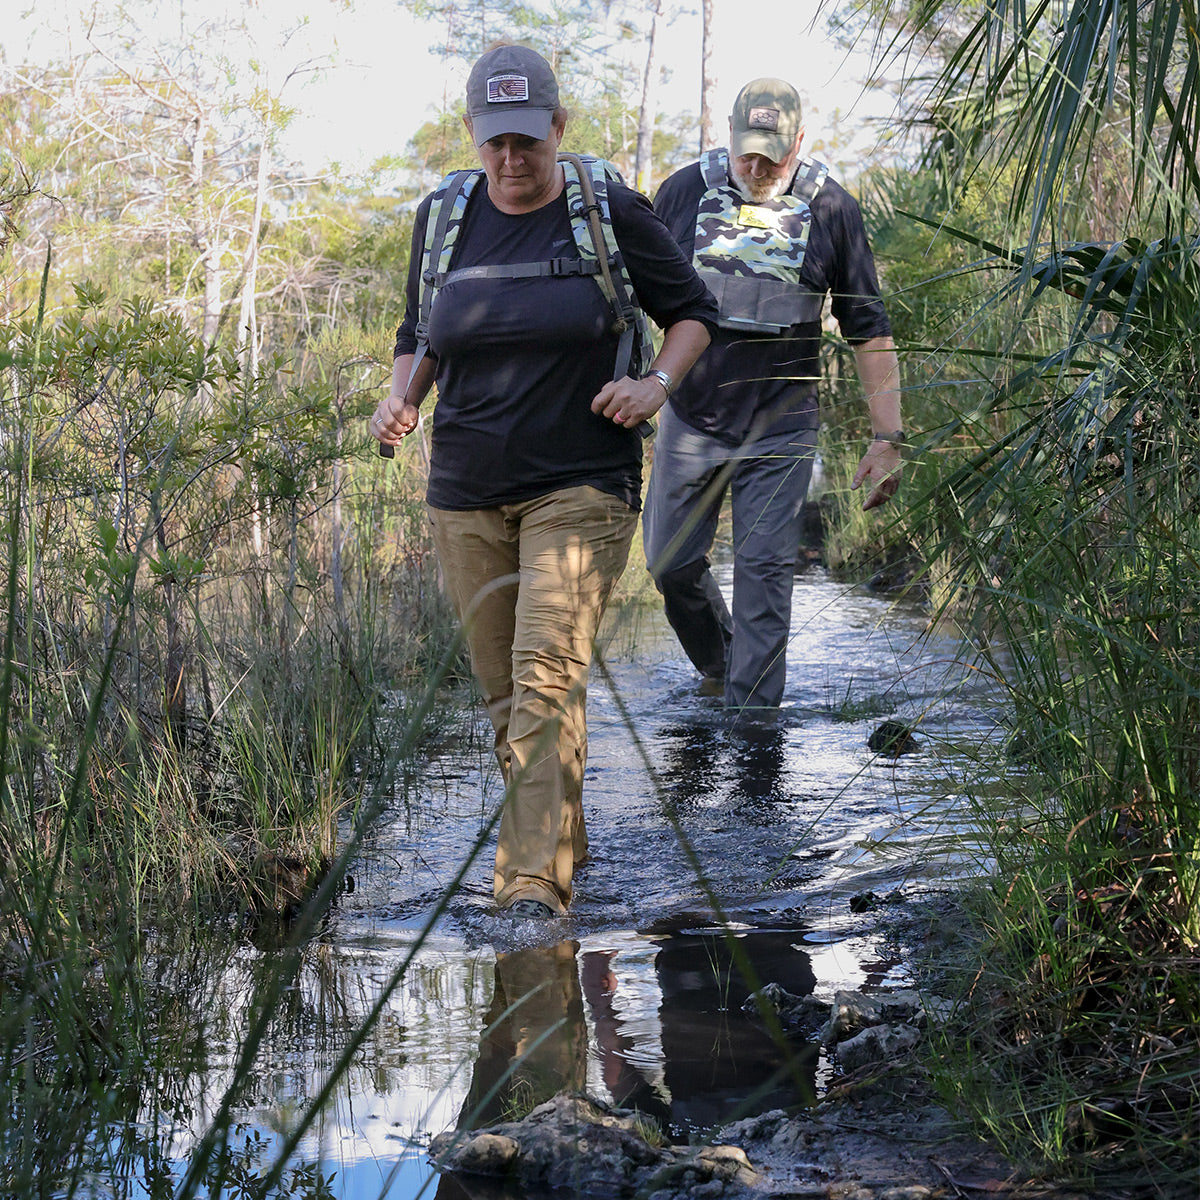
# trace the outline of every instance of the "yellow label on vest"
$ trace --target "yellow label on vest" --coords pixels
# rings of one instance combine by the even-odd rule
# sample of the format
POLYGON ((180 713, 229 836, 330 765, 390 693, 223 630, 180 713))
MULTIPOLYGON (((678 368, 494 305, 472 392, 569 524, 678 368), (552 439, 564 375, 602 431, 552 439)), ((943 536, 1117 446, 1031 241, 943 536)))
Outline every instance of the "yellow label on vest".
POLYGON ((772 210, 752 205, 742 204, 739 210, 737 220, 738 226, 765 229, 773 229, 776 223, 774 214, 772 210))

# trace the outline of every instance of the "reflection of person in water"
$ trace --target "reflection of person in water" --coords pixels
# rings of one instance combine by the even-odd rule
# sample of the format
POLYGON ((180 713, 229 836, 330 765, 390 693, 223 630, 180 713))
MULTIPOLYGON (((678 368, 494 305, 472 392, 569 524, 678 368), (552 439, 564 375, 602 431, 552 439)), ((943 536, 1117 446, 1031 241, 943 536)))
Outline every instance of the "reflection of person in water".
POLYGON ((816 1047, 794 1046, 771 1031, 746 1001, 767 982, 779 983, 791 995, 811 995, 816 981, 809 956, 797 947, 798 930, 758 931, 736 938, 736 954, 724 932, 678 933, 663 940, 654 964, 661 992, 660 1017, 666 1085, 669 1091, 671 1122, 680 1130, 701 1130, 770 1109, 811 1102, 815 1094, 816 1047))
POLYGON ((566 941, 550 946, 541 946, 497 955, 494 993, 485 1021, 470 1088, 460 1114, 459 1128, 473 1129, 520 1118, 558 1093, 587 1091, 588 1030, 585 1020, 584 995, 592 1016, 600 1074, 615 1104, 665 1118, 667 1109, 644 1077, 634 1068, 628 1055, 633 1043, 622 1035, 612 1002, 617 983, 610 966, 613 952, 589 951, 577 966, 578 942, 566 941))
POLYGON ((619 984, 611 966, 616 951, 590 951, 584 954, 581 971, 584 991, 593 1023, 601 1077, 615 1105, 644 1113, 654 1118, 665 1128, 670 1120, 669 1098, 664 1096, 656 1085, 634 1066, 638 1056, 634 1039, 625 1033, 614 1003, 619 984))
POLYGON ((578 943, 566 941, 550 946, 541 946, 497 955, 493 998, 486 1017, 470 1088, 460 1115, 459 1128, 476 1128, 520 1118, 559 1092, 583 1090, 586 1084, 587 1034, 576 957, 578 943))
POLYGON ((695 1130, 735 1118, 746 1100, 761 1090, 756 1111, 772 1107, 806 1101, 811 1095, 816 1058, 802 1049, 796 1056, 742 1006, 752 989, 773 980, 793 994, 810 993, 816 981, 807 955, 795 946, 797 931, 758 932, 737 941, 754 979, 746 981, 722 934, 664 932, 652 968, 659 992, 655 1012, 661 1045, 637 1045, 615 1004, 620 985, 614 969, 615 950, 588 950, 579 961, 579 943, 570 941, 497 955, 494 995, 486 1018, 468 1095, 461 1109, 459 1129, 475 1129, 519 1119, 558 1093, 588 1091, 588 1034, 584 1007, 591 1017, 598 1075, 613 1104, 652 1116, 666 1131, 695 1130), (637 1065, 658 1058, 664 1070, 655 1080, 637 1065))
POLYGON ((699 805, 708 805, 721 794, 721 785, 727 781, 729 799, 737 804, 739 813, 745 818, 768 823, 775 817, 774 803, 788 798, 782 789, 786 760, 783 728, 766 724, 748 725, 732 731, 698 721, 667 731, 663 768, 669 796, 677 812, 682 813, 699 805))

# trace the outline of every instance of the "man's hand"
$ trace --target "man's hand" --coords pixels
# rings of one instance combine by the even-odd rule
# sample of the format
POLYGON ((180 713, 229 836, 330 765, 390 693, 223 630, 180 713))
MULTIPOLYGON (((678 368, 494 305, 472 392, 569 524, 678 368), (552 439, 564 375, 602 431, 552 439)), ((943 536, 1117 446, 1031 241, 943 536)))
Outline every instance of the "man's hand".
POLYGON ((883 504, 895 494, 899 486, 899 473, 902 463, 901 443, 903 439, 901 418, 900 371, 894 343, 890 335, 871 339, 855 347, 854 352, 857 370, 864 389, 870 416, 870 427, 876 431, 895 431, 874 437, 852 480, 851 489, 857 489, 866 481, 872 485, 863 502, 863 509, 868 510, 883 504))
POLYGON ((872 484, 863 501, 864 511, 880 506, 896 494, 899 486, 902 457, 900 447, 890 441, 876 440, 870 444, 857 469, 851 483, 852 490, 858 490, 865 482, 872 484))

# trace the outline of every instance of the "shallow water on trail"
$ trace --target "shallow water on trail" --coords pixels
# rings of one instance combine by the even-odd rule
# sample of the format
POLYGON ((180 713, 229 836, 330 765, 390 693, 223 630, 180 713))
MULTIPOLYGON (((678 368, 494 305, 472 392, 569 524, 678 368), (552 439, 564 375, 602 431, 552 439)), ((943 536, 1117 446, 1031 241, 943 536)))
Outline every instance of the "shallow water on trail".
MULTIPOLYGON (((301 1153, 334 1174, 333 1191, 346 1197, 457 1195, 453 1181, 435 1177, 420 1148, 429 1134, 516 1116, 566 1087, 647 1111, 682 1139, 748 1113, 812 1101, 830 1068, 807 1046, 786 1054, 742 1003, 761 982, 830 1000, 837 989, 905 984, 904 951, 888 942, 886 912, 910 897, 986 871, 965 793, 1001 769, 1002 706, 986 675, 963 664, 953 634, 927 630, 923 613, 811 573, 797 577, 786 706, 773 728, 732 720, 715 701, 696 696, 696 676, 657 614, 633 631, 612 630, 589 692, 590 748, 584 795, 592 858, 578 871, 571 917, 553 922, 518 922, 492 915, 489 822, 503 790, 481 723, 449 729, 372 835, 347 894, 304 959, 288 1014, 273 1029, 257 1095, 247 1097, 240 1118, 266 1131, 309 1099, 373 1004, 382 1012, 301 1153), (917 726, 915 752, 890 759, 868 749, 869 734, 887 717, 917 726), (463 885, 427 928, 464 863, 463 885)), ((237 988, 231 983, 228 1024, 236 1028, 237 988)))

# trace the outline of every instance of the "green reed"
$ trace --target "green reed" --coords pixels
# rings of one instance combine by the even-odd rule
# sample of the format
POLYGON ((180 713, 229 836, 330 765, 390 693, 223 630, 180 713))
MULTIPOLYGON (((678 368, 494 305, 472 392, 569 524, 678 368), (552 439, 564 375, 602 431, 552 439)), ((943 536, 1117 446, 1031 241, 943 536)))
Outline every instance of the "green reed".
POLYGON ((866 202, 906 373, 906 427, 916 434, 919 469, 905 481, 901 527, 920 550, 938 612, 953 610, 1012 698, 1013 798, 979 800, 981 825, 991 829, 996 873, 974 916, 990 938, 944 1044, 938 1082, 957 1107, 976 1114, 1017 1158, 1151 1194, 1195 1194, 1200 1096, 1200 917, 1200 626, 1196 625, 1200 528, 1196 497, 1200 307, 1198 39, 1171 0, 1108 5, 1068 0, 1050 23, 1045 8, 987 4, 946 28, 925 10, 885 3, 883 12, 928 51, 911 128, 927 132, 915 171, 878 173, 866 202))
MULTIPOLYGON (((973 616, 975 640, 1010 693, 1014 724, 1009 751, 1021 771, 1020 794, 1007 806, 991 797, 982 812, 998 870, 980 917, 992 939, 970 998, 944 1045, 939 1085, 1017 1155, 1113 1183, 1152 1180, 1163 1195, 1190 1187, 1197 1164, 1193 1128, 1200 1105, 1200 915, 1200 519, 1193 485, 1200 420, 1192 385, 1198 366, 1187 330, 1197 318, 1194 282, 1196 248, 1177 246, 1143 259, 1136 293, 1115 297, 1093 280, 1093 302, 1127 305, 1131 321, 1055 356, 1020 380, 1024 398, 1003 436, 944 470, 923 501, 927 527, 939 530, 928 551, 946 564, 946 602, 973 616), (1080 363, 1062 386, 1063 353, 1080 363), (1162 324, 1167 311, 1178 324, 1173 333, 1162 324)), ((1110 271, 1087 247, 1077 254, 1080 268, 1110 271)))

